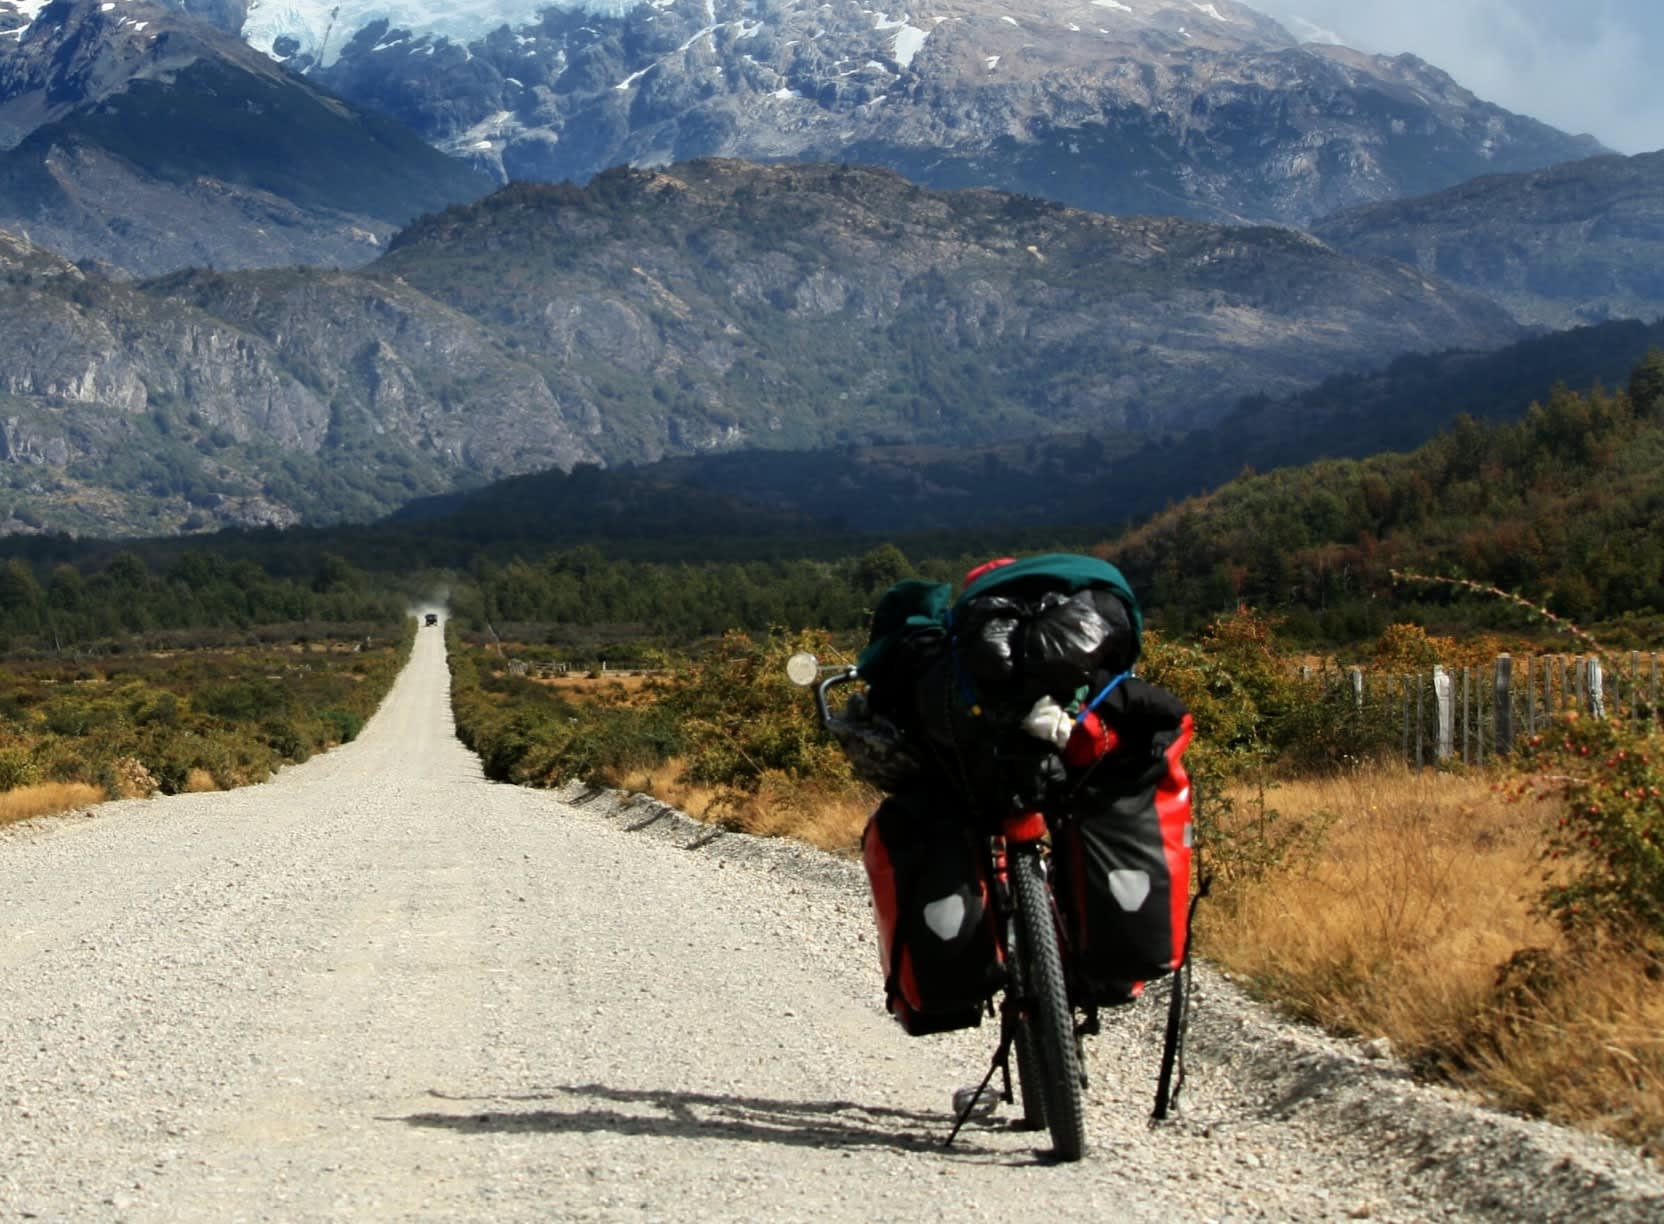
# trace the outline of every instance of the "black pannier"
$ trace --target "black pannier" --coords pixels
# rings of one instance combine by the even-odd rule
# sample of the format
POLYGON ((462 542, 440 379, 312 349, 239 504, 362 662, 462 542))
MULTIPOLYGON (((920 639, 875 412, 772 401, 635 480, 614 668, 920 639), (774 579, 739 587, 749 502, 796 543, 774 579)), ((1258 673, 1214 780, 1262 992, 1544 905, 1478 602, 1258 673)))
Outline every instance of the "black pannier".
POLYGON ((888 1009, 910 1035, 924 1035, 979 1025, 987 1003, 1005 980, 993 932, 988 881, 977 843, 963 823, 930 810, 922 798, 909 796, 887 798, 869 820, 863 836, 863 858, 871 888, 888 1009))
POLYGON ((1113 733, 1114 747, 1080 775, 1067 801, 1064 816, 1054 830, 1054 880, 1068 940, 1072 995, 1082 1005, 1113 1005, 1134 999, 1144 983, 1171 972, 1183 964, 1188 934, 1192 841, 1191 788, 1181 757, 1193 734, 1192 717, 1175 695, 1135 677, 1118 684, 1096 711, 1113 733))

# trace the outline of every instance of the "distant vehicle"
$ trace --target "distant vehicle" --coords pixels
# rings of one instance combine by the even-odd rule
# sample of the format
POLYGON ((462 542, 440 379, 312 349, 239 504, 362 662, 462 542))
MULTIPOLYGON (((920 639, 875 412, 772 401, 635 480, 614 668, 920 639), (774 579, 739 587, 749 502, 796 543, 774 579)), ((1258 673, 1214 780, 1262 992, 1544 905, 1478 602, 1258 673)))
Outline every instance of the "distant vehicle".
POLYGON ((438 622, 438 614, 430 612, 425 615, 425 626, 435 626, 438 622))

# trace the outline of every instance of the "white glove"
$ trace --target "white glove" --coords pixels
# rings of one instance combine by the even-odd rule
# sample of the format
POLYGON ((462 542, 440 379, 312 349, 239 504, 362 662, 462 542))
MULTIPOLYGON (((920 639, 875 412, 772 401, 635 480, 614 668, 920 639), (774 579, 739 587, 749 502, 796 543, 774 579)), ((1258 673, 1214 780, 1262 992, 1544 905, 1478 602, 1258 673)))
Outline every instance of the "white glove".
POLYGON ((1021 724, 1022 730, 1035 737, 1049 742, 1061 750, 1067 744, 1075 722, 1049 694, 1038 699, 1021 724))

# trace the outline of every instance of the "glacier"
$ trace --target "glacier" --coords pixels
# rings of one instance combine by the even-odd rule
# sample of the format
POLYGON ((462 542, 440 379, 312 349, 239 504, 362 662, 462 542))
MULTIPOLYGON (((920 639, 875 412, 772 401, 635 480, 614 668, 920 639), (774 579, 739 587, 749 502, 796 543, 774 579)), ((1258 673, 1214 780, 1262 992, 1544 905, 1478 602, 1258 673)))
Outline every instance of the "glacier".
POLYGON ((563 4, 545 0, 316 0, 252 0, 243 29, 243 38, 255 48, 271 55, 279 38, 294 38, 300 51, 324 66, 334 62, 340 50, 357 31, 372 22, 386 18, 392 29, 405 29, 415 36, 432 35, 465 44, 504 24, 513 28, 536 22, 543 11, 552 8, 576 8, 613 15, 634 6, 628 3, 596 4, 563 4))

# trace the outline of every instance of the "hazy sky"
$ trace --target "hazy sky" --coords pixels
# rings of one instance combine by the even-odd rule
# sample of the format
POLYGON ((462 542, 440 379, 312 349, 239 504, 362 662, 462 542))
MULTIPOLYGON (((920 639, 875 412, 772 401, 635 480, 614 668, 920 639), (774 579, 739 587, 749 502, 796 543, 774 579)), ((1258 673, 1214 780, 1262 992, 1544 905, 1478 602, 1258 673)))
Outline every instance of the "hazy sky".
POLYGON ((1589 132, 1613 150, 1630 154, 1664 149, 1664 38, 1664 0, 1378 0, 1245 0, 1249 5, 1283 21, 1297 37, 1318 37, 1313 27, 1339 35, 1341 41, 1360 50, 1392 54, 1409 51, 1450 73, 1458 82, 1482 98, 1573 133, 1589 132))

